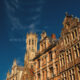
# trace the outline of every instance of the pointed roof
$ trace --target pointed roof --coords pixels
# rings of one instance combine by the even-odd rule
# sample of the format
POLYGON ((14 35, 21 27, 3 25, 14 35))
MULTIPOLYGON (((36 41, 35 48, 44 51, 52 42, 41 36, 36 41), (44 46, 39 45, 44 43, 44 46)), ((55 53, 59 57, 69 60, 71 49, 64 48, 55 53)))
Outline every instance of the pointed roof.
POLYGON ((7 78, 9 78, 10 74, 10 73, 9 69, 7 73, 7 78))
POLYGON ((10 74, 10 71, 8 70, 7 74, 10 74))
POLYGON ((13 65, 12 67, 17 66, 16 58, 15 60, 14 58, 13 65))

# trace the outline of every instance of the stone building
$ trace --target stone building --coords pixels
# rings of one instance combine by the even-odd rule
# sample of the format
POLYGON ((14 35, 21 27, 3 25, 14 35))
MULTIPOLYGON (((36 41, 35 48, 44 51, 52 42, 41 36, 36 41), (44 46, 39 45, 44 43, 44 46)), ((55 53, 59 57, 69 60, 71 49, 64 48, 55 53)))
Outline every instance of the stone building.
POLYGON ((76 17, 71 16, 73 15, 68 15, 68 13, 66 13, 66 15, 64 19, 63 24, 64 27, 62 29, 61 34, 59 39, 56 39, 56 35, 54 34, 51 35, 51 37, 48 37, 45 31, 41 33, 41 39, 39 43, 40 48, 39 49, 37 52, 37 35, 33 33, 31 33, 27 34, 26 45, 26 51, 24 61, 24 67, 21 67, 16 64, 16 59, 13 63, 12 69, 11 72, 11 74, 8 70, 7 76, 7 80, 80 80, 80 22, 78 18, 76 17))
POLYGON ((63 22, 63 26, 64 26, 61 32, 61 35, 59 40, 57 44, 56 54, 58 55, 58 74, 60 78, 59 80, 80 80, 80 22, 78 18, 71 16, 73 15, 68 15, 68 14, 67 12, 63 22))
POLYGON ((23 66, 18 66, 16 62, 16 60, 14 60, 11 72, 11 75, 10 72, 8 71, 7 75, 7 79, 5 80, 32 80, 33 78, 33 58, 35 57, 37 50, 37 37, 36 33, 30 33, 28 34, 27 32, 26 45, 26 51, 24 59, 24 66, 22 67, 23 66))
POLYGON ((57 40, 55 35, 53 33, 51 37, 48 37, 46 33, 47 32, 43 32, 41 35, 40 46, 40 48, 38 52, 37 53, 36 57, 34 59, 34 68, 35 66, 34 72, 35 76, 35 80, 49 80, 53 78, 51 77, 55 77, 53 76, 57 75, 56 61, 55 56, 56 55, 55 52, 57 40))
POLYGON ((8 71, 6 80, 21 80, 21 76, 24 68, 22 66, 18 66, 16 62, 16 60, 14 60, 12 67, 11 74, 8 69, 8 71))
POLYGON ((33 32, 29 33, 29 35, 27 32, 26 45, 26 51, 24 61, 24 65, 28 65, 29 67, 33 67, 33 58, 35 57, 37 50, 37 37, 36 33, 31 33, 33 32))
POLYGON ((21 80, 33 80, 34 76, 33 71, 33 64, 34 66, 33 58, 35 57, 37 50, 37 35, 34 33, 30 33, 28 34, 27 32, 26 45, 26 51, 24 61, 24 69, 22 75, 21 80))
POLYGON ((54 38, 48 38, 46 34, 47 33, 42 33, 41 36, 40 47, 39 52, 38 50, 36 57, 32 60, 34 60, 34 65, 35 67, 34 72, 35 76, 34 80, 80 80, 80 22, 78 18, 71 16, 73 15, 68 15, 68 14, 67 12, 63 22, 63 26, 64 26, 61 32, 61 36, 60 36, 59 40, 57 40, 53 37, 54 38))

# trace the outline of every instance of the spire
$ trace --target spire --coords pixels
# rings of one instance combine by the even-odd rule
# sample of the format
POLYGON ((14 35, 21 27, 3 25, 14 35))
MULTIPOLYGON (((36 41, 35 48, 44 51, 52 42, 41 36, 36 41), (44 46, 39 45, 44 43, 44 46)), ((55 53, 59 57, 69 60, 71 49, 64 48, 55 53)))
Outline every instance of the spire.
POLYGON ((13 65, 12 67, 17 66, 16 58, 15 60, 14 58, 13 65))
POLYGON ((8 74, 10 74, 10 73, 8 69, 8 74))
POLYGON ((9 78, 10 74, 9 69, 7 73, 7 78, 9 78))
POLYGON ((68 12, 65 12, 65 15, 68 16, 69 16, 68 12))

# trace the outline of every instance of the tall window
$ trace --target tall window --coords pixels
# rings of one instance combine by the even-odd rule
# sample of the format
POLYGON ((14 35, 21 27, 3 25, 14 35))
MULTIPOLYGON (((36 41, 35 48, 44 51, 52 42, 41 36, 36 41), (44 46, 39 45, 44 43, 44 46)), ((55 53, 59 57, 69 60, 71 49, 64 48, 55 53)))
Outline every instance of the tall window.
POLYGON ((46 39, 45 41, 45 49, 46 47, 46 39))
POLYGON ((40 68, 40 59, 38 59, 38 68, 40 68))
POLYGON ((80 65, 77 67, 78 71, 77 69, 78 73, 78 80, 80 80, 80 65))
POLYGON ((66 53, 67 59, 67 63, 71 62, 72 61, 72 57, 71 50, 70 48, 66 53))
POLYGON ((54 77, 54 74, 53 67, 50 67, 50 74, 51 76, 49 77, 54 77))
POLYGON ((29 46, 31 42, 29 39, 29 46))
POLYGON ((78 36, 76 28, 72 33, 72 39, 76 38, 78 36))
POLYGON ((67 44, 69 41, 69 36, 67 36, 67 44))
POLYGON ((44 78, 45 75, 43 70, 42 75, 43 73, 43 80, 44 80, 45 76, 44 78))
POLYGON ((60 67, 64 66, 65 62, 64 58, 64 54, 61 54, 60 57, 60 67))
POLYGON ((40 73, 38 73, 38 80, 40 80, 40 73))
POLYGON ((78 43, 77 46, 78 54, 78 58, 80 55, 80 43, 78 43))
POLYGON ((49 59, 51 62, 53 58, 52 57, 52 51, 50 51, 49 54, 49 59))
POLYGON ((79 57, 80 55, 80 43, 77 44, 73 47, 74 51, 75 58, 79 57))
POLYGON ((76 45, 74 47, 74 53, 76 59, 78 57, 78 53, 76 45))
POLYGON ((64 45, 66 45, 66 39, 64 39, 64 45))
POLYGON ((41 44, 41 48, 43 51, 43 44, 41 44))
POLYGON ((32 45, 34 45, 34 40, 32 38, 32 45))
POLYGON ((75 78, 74 69, 70 69, 72 70, 69 70, 69 80, 75 80, 75 78))
POLYGON ((75 37, 77 37, 77 32, 75 28, 74 33, 75 31, 75 37))
POLYGON ((44 65, 44 59, 42 57, 42 65, 44 65))
POLYGON ((36 45, 36 39, 35 41, 35 47, 36 45))
POLYGON ((47 62, 47 56, 45 56, 44 59, 44 64, 48 63, 47 62))
POLYGON ((61 78, 61 80, 67 80, 66 75, 66 73, 62 73, 61 78))
POLYGON ((72 32, 72 37, 74 40, 74 32, 72 32))

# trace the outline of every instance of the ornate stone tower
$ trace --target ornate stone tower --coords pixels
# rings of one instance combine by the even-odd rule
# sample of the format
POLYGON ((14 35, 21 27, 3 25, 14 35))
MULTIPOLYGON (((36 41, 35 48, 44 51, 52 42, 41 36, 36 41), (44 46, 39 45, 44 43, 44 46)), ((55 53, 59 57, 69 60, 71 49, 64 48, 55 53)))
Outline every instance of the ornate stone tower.
POLYGON ((29 66, 33 66, 31 64, 34 64, 33 63, 32 59, 35 57, 37 50, 37 37, 36 33, 31 33, 33 32, 29 33, 30 34, 27 33, 26 46, 26 52, 24 62, 25 66, 26 64, 30 64, 31 65, 29 66))

